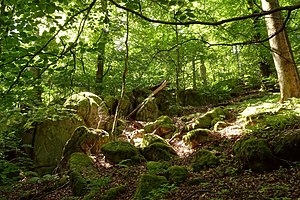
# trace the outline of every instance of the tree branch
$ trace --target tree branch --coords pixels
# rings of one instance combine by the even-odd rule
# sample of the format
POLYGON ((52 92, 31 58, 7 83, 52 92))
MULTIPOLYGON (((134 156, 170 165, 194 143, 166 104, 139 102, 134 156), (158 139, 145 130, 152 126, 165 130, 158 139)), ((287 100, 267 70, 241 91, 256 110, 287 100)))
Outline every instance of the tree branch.
POLYGON ((206 21, 189 21, 185 22, 175 21, 166 21, 154 19, 148 17, 138 12, 121 5, 117 3, 113 0, 109 0, 112 4, 119 8, 127 11, 132 13, 149 22, 162 24, 177 25, 189 25, 196 24, 203 25, 216 26, 227 23, 236 21, 240 21, 256 17, 260 17, 271 14, 275 12, 286 10, 291 12, 292 11, 300 8, 300 3, 291 6, 279 7, 268 11, 264 11, 259 13, 255 13, 248 15, 230 18, 214 22, 206 21))
POLYGON ((35 52, 22 68, 18 74, 14 81, 10 86, 9 88, 5 93, 4 97, 9 93, 18 82, 21 77, 21 76, 25 70, 29 67, 30 64, 36 56, 40 54, 50 43, 50 42, 54 40, 55 38, 64 27, 74 18, 78 15, 86 11, 90 11, 96 2, 98 0, 93 0, 93 1, 88 7, 84 9, 79 11, 72 16, 65 22, 63 26, 61 26, 59 30, 43 45, 40 49, 35 52))

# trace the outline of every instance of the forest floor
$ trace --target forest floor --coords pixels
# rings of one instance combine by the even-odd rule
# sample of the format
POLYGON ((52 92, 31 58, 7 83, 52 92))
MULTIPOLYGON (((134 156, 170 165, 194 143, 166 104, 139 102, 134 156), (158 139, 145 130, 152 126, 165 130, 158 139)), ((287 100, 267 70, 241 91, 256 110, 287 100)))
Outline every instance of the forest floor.
MULTIPOLYGON (((214 168, 197 172, 190 170, 187 180, 179 185, 175 186, 171 186, 158 191, 157 196, 149 199, 185 200, 196 199, 296 199, 300 199, 300 165, 296 163, 290 163, 290 166, 271 171, 272 172, 257 173, 250 170, 243 170, 234 159, 232 148, 233 145, 238 138, 242 127, 235 116, 229 121, 231 125, 217 133, 219 135, 215 141, 200 145, 194 149, 190 149, 181 142, 173 142, 172 145, 180 157, 172 161, 172 165, 177 165, 186 166, 189 170, 193 160, 195 152, 200 149, 206 149, 212 151, 221 158, 221 164, 214 168), (226 134, 227 132, 236 133, 230 135, 226 134)), ((57 187, 52 187, 58 180, 54 177, 49 177, 39 181, 30 182, 25 180, 5 190, 0 191, 0 200, 5 199, 9 200, 18 199, 43 199, 47 200, 54 199, 80 199, 82 198, 72 196, 71 186, 67 183, 57 187)), ((118 200, 130 200, 134 195, 140 175, 146 173, 146 169, 145 162, 139 165, 127 167, 116 165, 111 165, 105 162, 103 156, 94 157, 95 162, 94 165, 102 177, 109 177, 109 179, 100 190, 94 199, 101 199, 101 194, 108 189, 120 185, 125 185, 126 191, 117 197, 118 200)), ((237 115, 238 111, 232 114, 237 115)), ((194 108, 198 110, 202 108, 194 108)), ((174 118, 175 122, 178 119, 174 118)))

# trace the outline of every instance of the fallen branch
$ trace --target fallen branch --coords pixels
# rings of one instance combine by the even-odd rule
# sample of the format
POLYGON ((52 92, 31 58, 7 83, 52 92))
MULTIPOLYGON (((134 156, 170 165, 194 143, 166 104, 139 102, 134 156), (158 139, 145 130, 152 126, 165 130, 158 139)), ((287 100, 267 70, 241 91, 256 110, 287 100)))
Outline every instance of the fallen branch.
POLYGON ((127 116, 126 118, 131 118, 134 114, 143 109, 145 105, 149 102, 149 100, 157 94, 167 86, 167 82, 165 79, 149 96, 141 103, 128 115, 127 116))

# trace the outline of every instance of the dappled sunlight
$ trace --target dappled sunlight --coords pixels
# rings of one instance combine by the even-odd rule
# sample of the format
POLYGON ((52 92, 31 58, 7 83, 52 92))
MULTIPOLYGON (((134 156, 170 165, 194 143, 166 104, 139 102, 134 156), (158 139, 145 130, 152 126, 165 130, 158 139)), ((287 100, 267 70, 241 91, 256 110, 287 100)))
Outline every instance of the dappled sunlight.
POLYGON ((189 156, 194 152, 195 152, 195 149, 193 149, 185 144, 182 140, 175 140, 175 141, 171 143, 171 144, 176 152, 180 158, 188 157, 189 156))

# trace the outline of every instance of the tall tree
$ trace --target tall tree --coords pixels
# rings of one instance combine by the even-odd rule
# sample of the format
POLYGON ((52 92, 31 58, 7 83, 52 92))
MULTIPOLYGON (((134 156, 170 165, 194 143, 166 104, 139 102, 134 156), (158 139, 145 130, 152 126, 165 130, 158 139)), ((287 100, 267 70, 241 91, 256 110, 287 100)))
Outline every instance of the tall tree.
MULTIPOLYGON (((280 11, 265 16, 266 25, 269 37, 271 37, 269 41, 272 52, 273 58, 277 72, 280 89, 281 97, 281 102, 286 100, 292 97, 300 97, 300 83, 299 76, 289 41, 287 33, 285 29, 285 23, 283 19, 280 11)), ((262 7, 264 11, 268 11, 279 7, 279 3, 278 0, 262 0, 262 7)))

